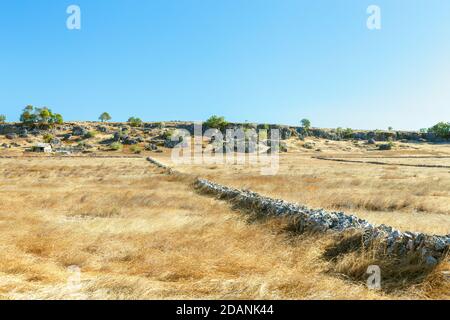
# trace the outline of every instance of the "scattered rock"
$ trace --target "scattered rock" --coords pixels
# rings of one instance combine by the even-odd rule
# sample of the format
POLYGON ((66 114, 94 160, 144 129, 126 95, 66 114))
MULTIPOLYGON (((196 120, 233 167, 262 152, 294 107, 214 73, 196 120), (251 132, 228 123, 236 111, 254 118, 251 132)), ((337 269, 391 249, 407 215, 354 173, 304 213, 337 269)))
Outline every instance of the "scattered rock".
POLYGON ((120 141, 121 137, 122 136, 120 132, 115 132, 113 136, 113 141, 117 142, 120 141))
POLYGON ((376 143, 375 139, 371 138, 370 138, 367 143, 371 145, 377 144, 376 143))
POLYGON ((98 126, 97 129, 99 132, 106 133, 108 132, 108 128, 104 126, 98 126))
POLYGON ((181 142, 177 141, 173 141, 169 139, 165 139, 167 140, 164 140, 164 147, 169 148, 175 148, 175 146, 176 146, 181 142))
POLYGON ((50 141, 50 144, 53 146, 59 146, 61 144, 61 140, 60 139, 55 137, 56 138, 52 138, 50 141))
POLYGON ((158 149, 157 145, 153 143, 149 143, 145 148, 146 150, 151 151, 157 151, 158 149))
POLYGON ((80 126, 74 126, 72 130, 72 134, 75 136, 85 136, 88 132, 89 131, 85 128, 80 126))
POLYGON ((280 143, 279 150, 281 152, 288 152, 288 148, 286 144, 284 143, 280 143))
POLYGON ((30 133, 34 136, 42 135, 43 133, 43 131, 39 130, 41 129, 35 128, 31 130, 30 133))
POLYGON ((26 128, 22 128, 24 129, 20 130, 19 135, 19 137, 23 138, 27 138, 28 136, 28 130, 26 128))
POLYGON ((137 140, 132 138, 128 136, 126 136, 122 138, 122 143, 126 145, 134 145, 138 144, 138 141, 137 140))
POLYGON ((380 144, 378 147, 379 150, 383 150, 384 151, 393 149, 392 148, 392 144, 388 143, 386 144, 380 144))
POLYGON ((426 264, 430 266, 434 266, 437 265, 438 261, 437 259, 431 256, 427 256, 425 260, 426 264))

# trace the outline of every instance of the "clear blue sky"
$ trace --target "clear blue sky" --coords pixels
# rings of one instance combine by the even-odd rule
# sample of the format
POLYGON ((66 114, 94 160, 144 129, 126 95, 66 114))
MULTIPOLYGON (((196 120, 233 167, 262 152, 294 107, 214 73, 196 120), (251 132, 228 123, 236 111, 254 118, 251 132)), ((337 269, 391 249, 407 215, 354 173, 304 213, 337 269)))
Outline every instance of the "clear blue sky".
POLYGON ((26 105, 47 106, 60 113, 68 120, 96 120, 102 111, 109 111, 115 121, 125 120, 130 116, 137 116, 146 121, 177 120, 202 120, 213 114, 224 115, 228 120, 296 124, 303 118, 309 118, 314 126, 383 129, 389 126, 399 129, 417 129, 450 119, 450 0, 307 0, 56 0, 15 0, 1 2, 0 11, 0 114, 6 114, 9 120, 17 120, 21 109, 26 105), (382 30, 372 32, 366 28, 367 8, 370 3, 380 5, 382 15, 382 30), (66 29, 66 8, 71 4, 80 5, 82 14, 80 32, 66 29))

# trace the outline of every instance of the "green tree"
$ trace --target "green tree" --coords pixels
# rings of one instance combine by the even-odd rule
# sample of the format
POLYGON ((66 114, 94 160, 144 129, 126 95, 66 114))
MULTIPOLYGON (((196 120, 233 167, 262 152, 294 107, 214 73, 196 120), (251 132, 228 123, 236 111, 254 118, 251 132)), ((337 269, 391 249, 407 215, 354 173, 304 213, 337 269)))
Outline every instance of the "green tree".
POLYGON ((346 128, 344 131, 344 138, 348 138, 349 139, 353 137, 353 133, 354 133, 353 129, 349 128, 346 128))
POLYGON ((54 114, 52 118, 52 122, 56 124, 63 124, 64 121, 62 115, 60 114, 54 114))
POLYGON ((128 120, 128 124, 129 122, 130 126, 134 127, 138 127, 142 125, 142 120, 139 118, 135 117, 130 117, 128 120))
POLYGON ((40 108, 36 108, 31 105, 29 105, 24 108, 22 113, 20 117, 20 121, 25 124, 63 124, 63 118, 61 114, 57 114, 53 113, 50 109, 46 107, 40 108))
POLYGON ((4 115, 0 115, 0 123, 4 123, 6 120, 6 116, 4 115))
POLYGON ((20 117, 20 121, 25 124, 29 124, 37 122, 36 121, 36 117, 34 113, 34 107, 31 105, 27 105, 23 110, 23 111, 20 117))
POLYGON ((439 123, 430 128, 428 131, 435 134, 437 136, 441 138, 449 140, 450 138, 450 122, 439 122, 439 123))
POLYGON ((310 129, 311 125, 311 124, 310 120, 306 119, 302 119, 301 122, 303 128, 308 131, 310 129))
POLYGON ((112 119, 110 115, 108 114, 110 113, 104 112, 100 115, 99 119, 102 122, 108 121, 112 119))
POLYGON ((39 108, 37 109, 38 111, 39 122, 44 123, 49 123, 53 115, 52 114, 51 110, 50 110, 46 107, 42 107, 44 108, 39 108))
POLYGON ((223 116, 218 117, 220 116, 213 115, 208 119, 206 120, 205 125, 207 128, 216 129, 222 130, 225 129, 228 124, 228 123, 223 116))
POLYGON ((391 127, 390 125, 388 128, 388 131, 392 131, 393 129, 392 125, 391 127))

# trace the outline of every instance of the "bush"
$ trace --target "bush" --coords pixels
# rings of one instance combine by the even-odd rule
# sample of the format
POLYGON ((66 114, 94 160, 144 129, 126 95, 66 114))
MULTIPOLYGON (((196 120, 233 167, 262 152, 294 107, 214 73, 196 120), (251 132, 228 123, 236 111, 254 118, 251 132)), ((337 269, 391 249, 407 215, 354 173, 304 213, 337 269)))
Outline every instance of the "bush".
POLYGON ((394 145, 392 142, 387 142, 389 143, 382 144, 381 143, 378 147, 379 150, 383 150, 383 151, 387 150, 391 150, 394 145))
POLYGON ((349 139, 353 138, 353 129, 349 128, 343 129, 339 127, 339 128, 336 129, 336 134, 340 137, 344 139, 349 139))
POLYGON ((162 135, 162 138, 166 140, 170 140, 173 135, 175 131, 175 130, 172 129, 168 131, 164 131, 162 135))
POLYGON ((450 139, 450 122, 444 123, 446 122, 439 122, 439 123, 435 125, 428 130, 428 132, 435 134, 438 137, 448 140, 450 139))
POLYGON ((97 133, 96 131, 91 131, 87 132, 84 136, 85 139, 89 139, 95 137, 97 133))
POLYGON ((220 116, 212 115, 209 119, 208 118, 204 124, 207 128, 216 129, 222 130, 225 129, 228 124, 228 123, 223 116, 219 117, 220 116))
POLYGON ((154 127, 159 128, 157 129, 161 129, 164 128, 165 124, 164 122, 156 122, 155 124, 154 122, 154 127))
POLYGON ((140 154, 142 151, 142 150, 139 146, 135 145, 134 145, 130 147, 130 151, 136 154, 140 154))
POLYGON ((50 143, 51 141, 54 137, 54 136, 48 133, 46 134, 44 134, 43 139, 45 143, 50 143))
POLYGON ((134 117, 130 117, 128 120, 129 125, 133 127, 138 127, 142 125, 142 120, 140 118, 134 117))
POLYGON ((109 145, 109 146, 111 150, 116 150, 114 151, 121 150, 123 146, 122 145, 122 144, 118 142, 114 142, 109 145))

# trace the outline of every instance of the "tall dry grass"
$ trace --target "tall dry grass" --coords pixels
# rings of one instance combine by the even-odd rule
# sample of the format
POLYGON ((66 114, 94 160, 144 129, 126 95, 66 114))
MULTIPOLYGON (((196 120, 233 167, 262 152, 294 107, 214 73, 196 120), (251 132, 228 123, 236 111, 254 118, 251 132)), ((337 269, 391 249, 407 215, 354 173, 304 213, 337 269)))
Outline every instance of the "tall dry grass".
POLYGON ((286 232, 282 221, 274 220, 249 222, 243 214, 231 210, 226 203, 196 194, 191 187, 189 176, 166 176, 141 159, 46 159, 12 160, 2 159, 0 165, 0 296, 4 299, 126 299, 166 298, 309 299, 366 299, 446 297, 441 288, 442 282, 435 279, 424 280, 413 291, 410 287, 394 293, 370 291, 366 287, 362 278, 343 278, 346 263, 325 259, 324 255, 332 240, 329 236, 293 236, 286 232), (81 269, 81 288, 75 291, 66 283, 71 274, 69 267, 75 265, 81 269))
MULTIPOLYGON (((450 178, 448 169, 406 167, 359 164, 322 161, 300 152, 280 154, 280 168, 278 174, 271 176, 261 176, 259 166, 241 165, 225 165, 217 164, 213 166, 193 165, 174 165, 179 171, 198 175, 220 183, 238 188, 249 189, 271 197, 280 198, 318 208, 343 211, 355 214, 377 224, 389 224, 401 230, 445 234, 450 234, 450 178)), ((161 161, 171 164, 170 157, 161 157, 161 161)), ((363 157, 368 155, 355 154, 355 156, 363 157)))

